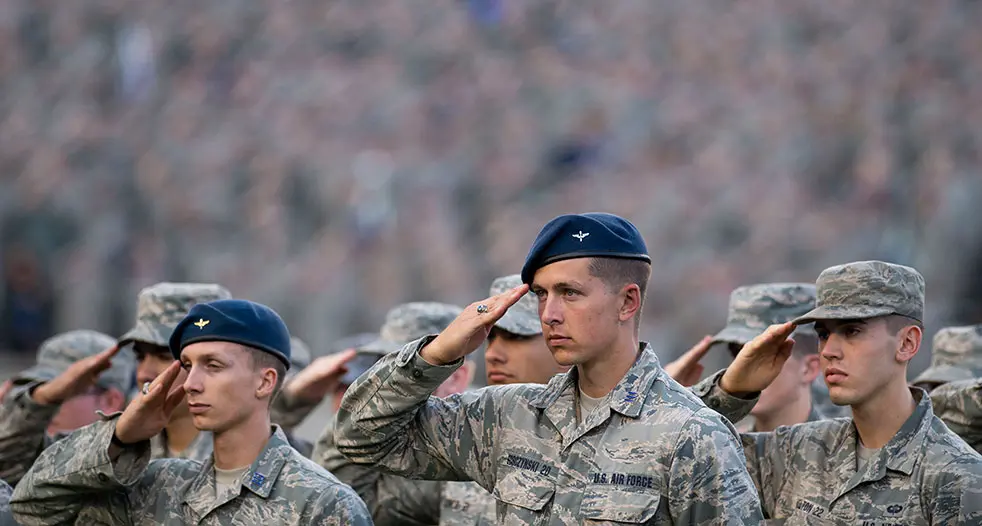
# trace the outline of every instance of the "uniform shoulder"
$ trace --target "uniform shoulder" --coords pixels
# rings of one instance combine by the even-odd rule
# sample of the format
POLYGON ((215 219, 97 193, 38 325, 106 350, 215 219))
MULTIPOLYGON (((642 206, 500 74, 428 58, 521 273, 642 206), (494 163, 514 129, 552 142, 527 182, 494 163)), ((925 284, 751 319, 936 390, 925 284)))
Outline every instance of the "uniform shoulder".
POLYGON ((645 412, 653 412, 658 411, 664 413, 666 409, 677 413, 682 417, 691 417, 703 409, 708 409, 705 403, 694 393, 674 380, 665 371, 660 371, 652 383, 645 401, 645 412))
POLYGON ((330 472, 318 464, 302 455, 291 447, 283 449, 288 449, 286 461, 280 476, 284 477, 284 481, 289 485, 310 487, 311 489, 324 490, 334 487, 349 488, 330 472))
POLYGON ((962 466, 978 475, 982 475, 982 456, 956 434, 947 427, 939 417, 933 414, 926 438, 925 451, 925 459, 926 465, 942 469, 947 465, 962 466))

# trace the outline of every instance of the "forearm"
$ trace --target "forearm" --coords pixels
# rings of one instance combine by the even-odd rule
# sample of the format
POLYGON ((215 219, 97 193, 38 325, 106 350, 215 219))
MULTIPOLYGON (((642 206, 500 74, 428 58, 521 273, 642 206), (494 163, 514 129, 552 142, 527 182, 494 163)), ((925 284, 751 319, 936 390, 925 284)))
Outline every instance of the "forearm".
POLYGON ((34 463, 42 451, 51 441, 46 434, 46 430, 61 406, 38 404, 31 396, 31 392, 38 384, 32 383, 16 388, 5 397, 0 407, 0 478, 12 484, 16 484, 34 463))
POLYGON ((720 386, 720 381, 726 369, 720 371, 691 387, 691 391, 699 397, 706 406, 727 418, 732 423, 738 422, 748 415, 759 399, 759 392, 750 398, 746 398, 732 395, 723 390, 720 386))

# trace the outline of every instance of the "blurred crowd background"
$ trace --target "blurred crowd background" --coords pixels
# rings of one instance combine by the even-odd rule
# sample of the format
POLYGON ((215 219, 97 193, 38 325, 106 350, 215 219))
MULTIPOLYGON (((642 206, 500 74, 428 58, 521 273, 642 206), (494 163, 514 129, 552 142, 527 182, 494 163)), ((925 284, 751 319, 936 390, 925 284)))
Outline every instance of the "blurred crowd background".
MULTIPOLYGON (((982 322, 982 222, 978 219, 982 197, 982 3, 968 0, 745 0, 733 3, 680 0, 294 0, 288 1, 0 0, 0 253, 2 257, 1 360, 32 359, 39 341, 57 331, 86 327, 118 335, 130 327, 139 288, 160 281, 219 282, 238 296, 266 303, 282 312, 294 332, 320 353, 342 335, 377 329, 390 306, 415 299, 467 303, 484 297, 492 277, 517 272, 539 227, 561 212, 610 211, 631 218, 646 237, 654 262, 642 334, 668 360, 723 326, 730 289, 744 283, 813 280, 825 266, 872 257, 915 266, 928 278, 928 336, 943 325, 982 322)), ((927 347, 913 364, 916 372, 930 361, 927 347)))

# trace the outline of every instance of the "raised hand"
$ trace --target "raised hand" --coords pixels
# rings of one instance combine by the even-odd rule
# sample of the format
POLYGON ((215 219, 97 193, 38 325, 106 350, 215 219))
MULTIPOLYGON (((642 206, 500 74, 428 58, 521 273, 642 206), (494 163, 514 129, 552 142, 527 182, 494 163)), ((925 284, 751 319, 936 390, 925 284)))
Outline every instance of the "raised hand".
POLYGON ((117 439, 124 444, 130 444, 147 440, 161 432, 169 421, 172 413, 184 398, 185 392, 183 384, 175 381, 181 373, 181 366, 180 362, 175 361, 151 383, 146 394, 139 394, 127 407, 117 421, 115 434, 117 439))
POLYGON ((528 292, 528 285, 523 285, 470 305, 445 329, 431 342, 420 351, 420 356, 430 364, 441 365, 450 363, 478 349, 486 340, 494 324, 516 303, 528 292))
POLYGON ((795 328, 795 324, 789 323, 769 326, 763 333, 744 345, 724 374, 720 381, 720 387, 729 394, 740 395, 758 392, 769 386, 780 373, 794 346, 794 340, 790 338, 795 328))
POLYGON ((712 336, 706 336, 676 360, 664 366, 664 370, 675 380, 685 387, 689 387, 697 383, 704 371, 704 367, 700 362, 712 346, 712 336))
POLYGON ((76 361, 63 372, 53 379, 35 388, 31 395, 36 402, 43 405, 60 404, 73 397, 84 393, 97 383, 99 374, 111 367, 111 359, 119 352, 120 347, 116 345, 98 354, 76 361))
POLYGON ((346 364, 356 356, 356 351, 352 348, 339 353, 321 357, 316 359, 308 366, 296 374, 284 387, 284 393, 292 398, 309 402, 319 402, 328 394, 334 392, 342 377, 347 371, 346 364))

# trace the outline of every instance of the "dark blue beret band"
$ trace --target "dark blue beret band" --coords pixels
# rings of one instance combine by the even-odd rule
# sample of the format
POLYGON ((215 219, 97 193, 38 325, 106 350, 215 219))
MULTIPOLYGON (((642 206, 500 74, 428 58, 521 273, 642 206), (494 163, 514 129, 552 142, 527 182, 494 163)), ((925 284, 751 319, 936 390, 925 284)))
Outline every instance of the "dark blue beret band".
POLYGON ((647 247, 640 233, 634 225, 625 219, 615 215, 602 213, 581 214, 560 216, 552 220, 543 227, 534 241, 521 272, 522 281, 530 286, 537 270, 549 264, 568 259, 595 257, 630 259, 644 261, 650 263, 647 247))
POLYGON ((177 326, 169 339, 169 347, 175 359, 179 359, 183 348, 194 343, 210 341, 223 341, 240 344, 272 354, 282 360, 289 370, 291 345, 289 332, 284 322, 276 312, 264 305, 245 300, 229 299, 195 305, 177 326))

